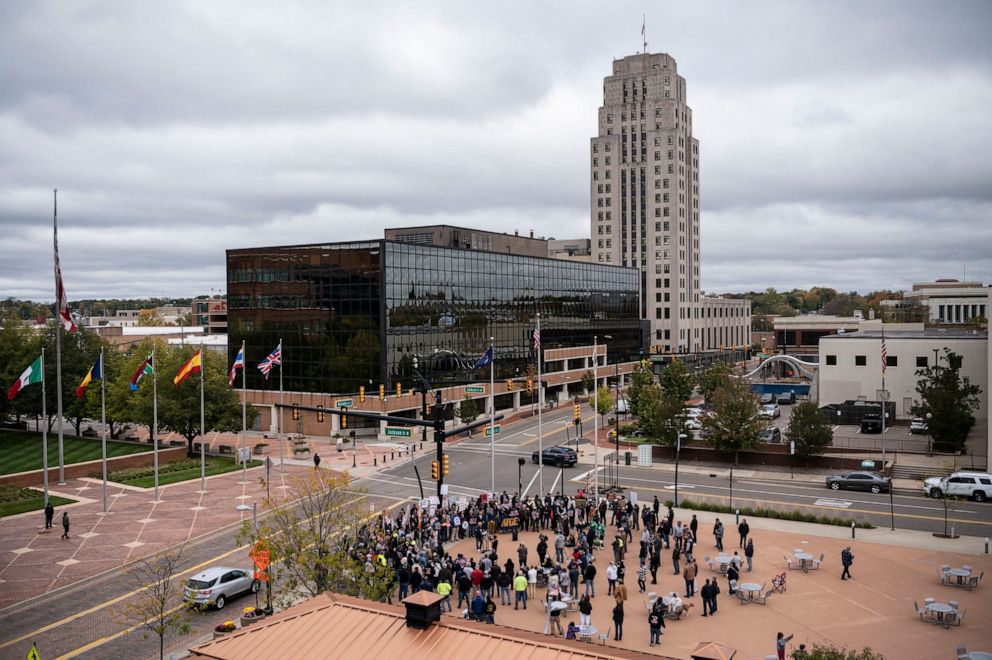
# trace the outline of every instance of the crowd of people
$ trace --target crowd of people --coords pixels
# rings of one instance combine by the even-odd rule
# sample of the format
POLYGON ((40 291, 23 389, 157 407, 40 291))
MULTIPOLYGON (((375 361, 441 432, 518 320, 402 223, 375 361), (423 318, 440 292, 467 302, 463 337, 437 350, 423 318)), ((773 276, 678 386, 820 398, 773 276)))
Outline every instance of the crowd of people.
MULTIPOLYGON (((673 573, 684 580, 686 600, 696 597, 698 524, 695 514, 687 523, 676 519, 670 506, 664 513, 657 497, 648 503, 633 502, 620 494, 609 494, 596 505, 581 490, 575 496, 549 495, 522 498, 504 492, 496 496, 447 501, 431 506, 413 506, 377 516, 347 541, 348 551, 365 563, 367 572, 373 573, 375 562, 388 567, 395 583, 389 593, 402 599, 421 590, 433 591, 442 596, 441 611, 461 611, 466 618, 494 624, 500 607, 527 609, 536 597, 552 603, 566 597, 577 604, 580 625, 563 628, 559 610, 548 611, 550 633, 574 638, 581 626, 590 626, 600 571, 594 559, 594 550, 610 548, 613 558, 604 569, 607 595, 614 597, 610 617, 615 641, 622 640, 628 577, 635 579, 639 594, 658 584, 658 571, 662 569, 664 553, 670 553, 673 573), (455 542, 473 539, 476 555, 448 552, 455 542), (538 532, 536 548, 517 542, 517 531, 538 532)), ((657 598, 647 615, 651 645, 660 644, 666 618, 684 609, 682 597, 673 591, 671 597, 657 598)), ((727 571, 728 589, 732 594, 744 560, 751 571, 754 549, 746 519, 737 526, 744 558, 735 551, 727 571)), ((716 577, 706 579, 697 594, 702 598, 703 617, 717 613, 720 588, 716 577)), ((713 531, 716 549, 723 549, 723 524, 717 519, 713 531)))

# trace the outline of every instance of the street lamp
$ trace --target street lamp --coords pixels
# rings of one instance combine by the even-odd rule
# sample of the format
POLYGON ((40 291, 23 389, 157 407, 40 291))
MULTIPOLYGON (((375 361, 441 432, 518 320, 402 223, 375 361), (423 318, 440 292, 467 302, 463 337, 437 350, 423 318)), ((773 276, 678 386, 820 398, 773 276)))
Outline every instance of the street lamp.
POLYGON ((932 456, 933 449, 932 442, 932 434, 930 428, 932 417, 932 413, 927 411, 926 416, 927 424, 928 446, 928 456, 932 456))
POLYGON ((676 508, 678 505, 678 474, 680 454, 681 443, 683 439, 687 439, 687 435, 683 433, 679 433, 677 437, 676 454, 675 473, 674 496, 674 504, 676 508))

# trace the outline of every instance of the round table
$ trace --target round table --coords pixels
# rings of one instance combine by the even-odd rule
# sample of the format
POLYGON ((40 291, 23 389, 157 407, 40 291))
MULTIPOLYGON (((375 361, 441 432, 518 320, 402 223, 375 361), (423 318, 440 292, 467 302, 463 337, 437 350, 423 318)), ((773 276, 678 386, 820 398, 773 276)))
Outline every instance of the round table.
POLYGON ((927 610, 933 612, 937 615, 937 621, 946 627, 948 626, 944 621, 944 615, 950 613, 955 612, 955 609, 948 604, 936 602, 925 605, 927 610))
POLYGON ((718 556, 712 560, 718 564, 719 564, 719 571, 722 575, 725 573, 729 564, 732 559, 728 556, 718 556))
POLYGON ((964 579, 971 576, 971 570, 960 568, 952 568, 947 571, 947 574, 953 576, 957 578, 957 584, 962 584, 964 579))
POLYGON ((966 656, 971 660, 992 660, 992 653, 980 651, 973 651, 966 656))
POLYGON ((580 625, 578 634, 578 638, 587 640, 591 642, 593 637, 597 632, 597 628, 590 625, 580 625))
POLYGON ((805 572, 807 572, 810 564, 814 558, 812 554, 804 552, 799 553, 795 553, 795 558, 799 560, 801 569, 805 572))
POLYGON ((742 583, 737 585, 737 590, 739 590, 747 592, 760 594, 761 585, 756 583, 742 583))

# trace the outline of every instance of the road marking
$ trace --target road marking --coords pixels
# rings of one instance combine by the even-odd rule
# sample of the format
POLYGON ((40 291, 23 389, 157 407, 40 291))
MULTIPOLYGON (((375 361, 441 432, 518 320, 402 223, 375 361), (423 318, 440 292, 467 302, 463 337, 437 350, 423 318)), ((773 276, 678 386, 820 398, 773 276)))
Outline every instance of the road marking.
MULTIPOLYGON (((684 489, 693 489, 697 486, 690 484, 683 484, 680 486, 684 489)), ((666 490, 672 490, 676 489, 674 484, 663 487, 666 490)))
POLYGON ((827 507, 842 508, 846 509, 851 507, 853 503, 850 501, 840 500, 829 498, 819 498, 814 503, 815 506, 822 506, 827 507))
POLYGON ((561 470, 560 472, 559 470, 558 476, 557 474, 549 490, 549 493, 554 492, 555 489, 562 474, 561 470))
POLYGON ((598 472, 604 469, 600 466, 593 469, 588 470, 571 478, 570 481, 574 482, 578 482, 583 481, 587 479, 589 474, 593 472, 593 471, 598 472))
POLYGON ((527 493, 535 481, 541 473, 539 469, 535 471, 534 475, 521 495, 522 499, 524 496, 525 498, 527 493))

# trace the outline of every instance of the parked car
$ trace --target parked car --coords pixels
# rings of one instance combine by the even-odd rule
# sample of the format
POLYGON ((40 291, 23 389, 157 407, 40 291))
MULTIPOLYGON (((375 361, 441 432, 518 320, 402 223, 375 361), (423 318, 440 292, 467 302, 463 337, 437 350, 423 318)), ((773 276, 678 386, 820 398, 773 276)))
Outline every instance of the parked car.
POLYGON ((922 418, 916 417, 911 421, 910 428, 910 434, 928 434, 928 426, 926 421, 922 418))
POLYGON ((784 392, 777 395, 776 403, 781 405, 785 405, 794 404, 796 400, 795 393, 790 391, 791 392, 784 392))
POLYGON ((771 393, 763 393, 760 398, 760 404, 765 405, 775 403, 775 395, 771 393))
POLYGON ((184 587, 183 596, 184 601, 206 606, 215 606, 218 610, 223 608, 228 599, 246 593, 256 593, 260 587, 259 582, 255 580, 251 571, 231 567, 217 566, 207 569, 189 579, 184 587))
MULTIPOLYGON (((576 465, 578 457, 576 452, 572 449, 561 446, 553 446, 544 449, 542 463, 548 465, 570 467, 576 465)), ((539 455, 537 451, 532 452, 532 463, 539 463, 539 455)))
POLYGON ((992 494, 992 474, 976 472, 955 472, 946 477, 934 477, 925 479, 923 485, 924 493, 936 498, 946 495, 961 497, 967 497, 979 502, 985 502, 992 494))
POLYGON ((770 404, 762 406, 758 414, 758 418, 763 418, 772 419, 780 417, 780 410, 778 404, 770 404))
POLYGON ((874 413, 868 413, 863 416, 860 425, 860 433, 882 433, 882 419, 880 414, 874 413))
POLYGON ((851 472, 846 474, 830 476, 826 478, 826 485, 833 490, 845 489, 856 490, 869 491, 873 493, 888 492, 891 488, 891 480, 876 472, 851 472))
POLYGON ((782 439, 781 431, 778 427, 770 426, 761 432, 761 440, 767 443, 780 443, 782 439))

